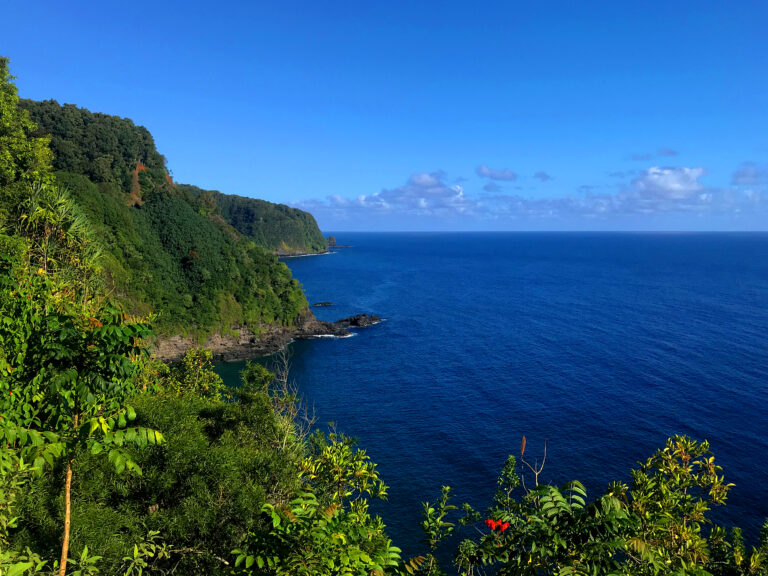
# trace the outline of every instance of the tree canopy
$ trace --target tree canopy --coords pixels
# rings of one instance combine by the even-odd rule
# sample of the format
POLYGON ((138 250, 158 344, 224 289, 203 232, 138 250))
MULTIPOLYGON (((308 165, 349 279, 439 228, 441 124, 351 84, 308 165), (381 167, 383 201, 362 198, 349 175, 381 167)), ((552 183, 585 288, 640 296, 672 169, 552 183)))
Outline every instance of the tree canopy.
POLYGON ((11 82, 13 78, 10 74, 8 58, 0 57, 0 188, 5 188, 17 183, 29 184, 35 182, 50 183, 52 177, 51 170, 52 155, 48 146, 49 138, 31 136, 36 129, 36 125, 30 119, 27 111, 18 107, 19 100, 16 86, 11 82))

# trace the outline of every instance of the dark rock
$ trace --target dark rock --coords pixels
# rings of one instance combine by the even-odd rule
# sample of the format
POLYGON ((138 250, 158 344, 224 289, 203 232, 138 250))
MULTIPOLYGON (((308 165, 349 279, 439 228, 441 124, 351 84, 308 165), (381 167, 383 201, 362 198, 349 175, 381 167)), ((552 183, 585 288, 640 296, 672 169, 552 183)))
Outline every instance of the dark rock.
POLYGON ((296 338, 310 338, 326 336, 346 337, 350 334, 347 330, 333 323, 324 321, 315 320, 308 322, 296 330, 295 335, 296 338))
MULTIPOLYGON (((296 327, 264 326, 258 333, 254 333, 243 326, 225 335, 214 334, 205 342, 204 347, 212 350, 215 361, 233 361, 250 359, 271 354, 285 347, 293 338, 304 339, 327 336, 346 337, 352 335, 347 328, 361 328, 377 324, 382 319, 374 314, 359 314, 333 322, 319 321, 308 308, 298 320, 296 327)), ((180 360, 188 349, 200 346, 190 337, 176 336, 157 339, 153 353, 161 360, 173 362, 180 360)))
POLYGON ((370 326, 381 322, 381 318, 374 314, 359 314, 339 320, 335 324, 340 327, 347 328, 357 328, 370 326))
POLYGON ((332 303, 331 302, 327 302, 323 301, 325 302, 318 302, 313 304, 313 307, 328 307, 332 306, 332 303))

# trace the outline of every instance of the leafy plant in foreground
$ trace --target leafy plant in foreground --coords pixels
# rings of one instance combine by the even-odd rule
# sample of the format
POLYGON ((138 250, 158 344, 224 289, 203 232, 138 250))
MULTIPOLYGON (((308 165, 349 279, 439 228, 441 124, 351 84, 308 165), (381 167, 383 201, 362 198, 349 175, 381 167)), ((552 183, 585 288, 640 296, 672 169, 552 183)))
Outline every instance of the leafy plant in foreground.
POLYGON ((289 503, 282 505, 267 503, 262 508, 262 513, 269 519, 272 528, 267 535, 250 534, 242 547, 232 551, 237 556, 235 566, 244 574, 263 573, 281 575, 356 575, 383 574, 388 567, 396 567, 400 559, 400 549, 394 546, 384 533, 384 525, 379 517, 371 517, 368 511, 368 497, 386 497, 386 488, 364 450, 355 449, 353 440, 333 432, 327 436, 318 433, 311 439, 312 452, 303 462, 303 486, 289 503))
POLYGON ((66 471, 63 481, 64 517, 59 574, 64 576, 68 561, 71 514, 72 455, 78 447, 105 454, 118 472, 127 470, 140 471, 123 447, 126 443, 144 445, 160 442, 162 437, 158 431, 127 425, 136 415, 126 401, 134 392, 132 379, 144 353, 144 343, 151 333, 146 325, 132 321, 104 304, 97 291, 98 283, 93 281, 98 269, 92 234, 65 194, 40 182, 24 187, 17 187, 11 192, 16 201, 4 214, 17 214, 12 236, 0 235, 0 244, 9 249, 0 259, 0 440, 4 452, 32 463, 38 475, 46 466, 53 468, 55 460, 64 459, 66 471))
MULTIPOLYGON (((734 529, 729 537, 725 530, 716 526, 705 532, 704 527, 712 522, 706 516, 711 507, 724 504, 730 485, 725 482, 707 442, 698 442, 684 436, 675 436, 667 440, 666 446, 632 471, 632 484, 612 483, 606 493, 590 503, 584 486, 575 480, 560 486, 538 484, 514 497, 520 485, 515 456, 509 457, 501 473, 492 505, 482 515, 464 504, 465 515, 462 524, 475 526, 481 535, 476 539, 466 539, 459 544, 454 558, 463 575, 488 571, 502 575, 610 575, 655 576, 663 574, 727 576, 766 573, 765 555, 768 551, 768 527, 760 546, 747 553, 739 529, 734 529)), ((420 567, 423 573, 441 574, 440 568, 430 564, 431 570, 420 567)), ((538 480, 542 466, 529 466, 538 480)), ((526 448, 522 442, 521 456, 526 448)))

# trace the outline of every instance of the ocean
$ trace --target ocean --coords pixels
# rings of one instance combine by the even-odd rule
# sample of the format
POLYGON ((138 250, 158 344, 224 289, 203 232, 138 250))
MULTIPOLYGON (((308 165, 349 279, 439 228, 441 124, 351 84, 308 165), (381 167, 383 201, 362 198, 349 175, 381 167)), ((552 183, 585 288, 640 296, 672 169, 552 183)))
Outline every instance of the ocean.
MULTIPOLYGON (((630 483, 630 470, 677 433, 708 440, 727 481, 735 483, 726 506, 715 510, 713 517, 722 524, 742 526, 748 541, 755 542, 768 509, 768 234, 500 233, 336 233, 337 241, 348 246, 328 255, 286 260, 311 302, 331 301, 332 307, 312 309, 321 320, 334 320, 357 313, 376 313, 386 321, 357 331, 353 338, 300 341, 290 345, 291 376, 322 429, 332 422, 338 431, 358 438, 389 486, 389 500, 375 505, 394 541, 406 556, 423 552, 420 529, 421 502, 438 498, 442 484, 453 487, 455 505, 465 501, 482 510, 490 501, 498 474, 508 454, 519 454, 521 436, 527 436, 526 457, 542 459, 545 442, 547 453, 542 480, 558 484, 578 478, 596 498, 613 479, 630 483)), ((241 362, 217 366, 228 383, 236 384, 241 362)))

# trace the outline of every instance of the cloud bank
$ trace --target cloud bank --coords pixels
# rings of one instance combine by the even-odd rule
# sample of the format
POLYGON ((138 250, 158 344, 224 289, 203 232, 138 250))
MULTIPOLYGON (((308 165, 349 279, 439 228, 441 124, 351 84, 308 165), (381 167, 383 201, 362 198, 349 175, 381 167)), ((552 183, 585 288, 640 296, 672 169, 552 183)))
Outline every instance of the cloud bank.
POLYGON ((322 199, 298 201, 292 204, 316 215, 321 223, 331 221, 331 226, 359 223, 382 223, 410 218, 413 222, 474 223, 478 227, 488 226, 514 228, 515 224, 524 221, 566 226, 570 223, 608 222, 621 217, 647 218, 662 215, 707 215, 714 216, 768 213, 768 192, 765 174, 750 164, 744 164, 733 175, 734 186, 723 188, 706 187, 701 181, 707 172, 701 167, 652 167, 637 173, 631 180, 606 187, 583 186, 578 193, 548 197, 535 197, 518 194, 505 194, 494 178, 475 194, 467 194, 461 185, 446 183, 446 174, 440 171, 414 174, 402 185, 352 199, 335 195, 322 199))
POLYGON ((475 203, 465 197, 462 186, 457 184, 449 185, 444 182, 445 176, 442 172, 413 174, 405 184, 396 188, 383 190, 372 195, 360 195, 356 198, 349 199, 336 195, 330 196, 323 200, 307 200, 293 203, 294 206, 313 212, 323 213, 328 212, 345 220, 363 214, 404 214, 416 216, 440 216, 447 217, 464 214, 471 210, 475 203))

